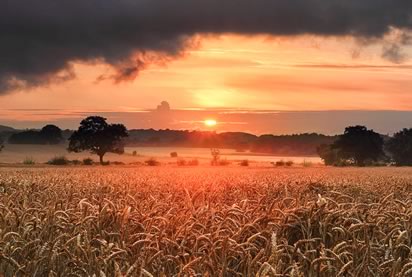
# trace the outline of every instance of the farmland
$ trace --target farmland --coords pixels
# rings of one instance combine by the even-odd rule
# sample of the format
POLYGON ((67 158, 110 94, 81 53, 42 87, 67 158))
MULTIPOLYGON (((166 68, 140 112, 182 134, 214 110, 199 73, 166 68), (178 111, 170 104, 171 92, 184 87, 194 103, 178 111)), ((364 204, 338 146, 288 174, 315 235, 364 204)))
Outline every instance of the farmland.
POLYGON ((78 167, 0 168, 0 272, 6 276, 249 276, 412 276, 411 240, 412 192, 412 168, 242 168, 238 167, 216 168, 211 167, 181 168, 170 166, 152 167, 78 167))

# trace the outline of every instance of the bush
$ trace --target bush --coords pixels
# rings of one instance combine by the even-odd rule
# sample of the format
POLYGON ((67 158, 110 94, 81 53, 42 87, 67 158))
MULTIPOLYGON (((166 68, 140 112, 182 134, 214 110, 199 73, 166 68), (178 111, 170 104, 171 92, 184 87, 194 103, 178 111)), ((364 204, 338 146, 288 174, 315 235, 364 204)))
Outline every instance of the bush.
POLYGON ((47 164, 52 165, 67 165, 69 164, 69 160, 64 156, 57 156, 53 158, 47 162, 47 164))
POLYGON ((161 163, 154 158, 151 158, 145 161, 145 163, 146 165, 151 166, 159 166, 160 164, 161 163))
POLYGON ((279 161, 278 161, 273 165, 278 166, 285 166, 285 161, 281 160, 279 161))
POLYGON ((178 157, 178 153, 176 152, 171 152, 170 155, 172 158, 177 158, 178 157))
POLYGON ((186 160, 182 159, 178 159, 177 161, 177 165, 180 166, 186 166, 187 164, 186 160))
POLYGON ((221 166, 225 166, 230 165, 230 161, 229 161, 226 159, 221 159, 218 161, 218 165, 221 166))
POLYGON ((70 162, 74 165, 80 165, 82 162, 80 160, 74 159, 76 160, 73 160, 70 162))
POLYGON ((26 165, 32 165, 36 164, 36 161, 32 158, 34 157, 27 157, 23 160, 23 164, 26 165))
POLYGON ((93 165, 94 163, 93 159, 89 158, 85 158, 84 160, 83 158, 83 165, 93 165))
POLYGON ((198 166, 199 165, 199 161, 197 159, 193 159, 189 161, 188 164, 190 166, 198 166))
POLYGON ((240 166, 245 166, 245 167, 249 166, 249 161, 247 160, 243 160, 240 162, 240 166))
POLYGON ((287 162, 286 160, 285 165, 289 167, 293 165, 295 163, 291 160, 288 161, 287 162))
POLYGON ((137 156, 137 151, 133 151, 132 154, 133 156, 137 156))
POLYGON ((123 162, 117 161, 113 161, 115 162, 111 162, 111 164, 116 165, 125 165, 125 163, 123 162))

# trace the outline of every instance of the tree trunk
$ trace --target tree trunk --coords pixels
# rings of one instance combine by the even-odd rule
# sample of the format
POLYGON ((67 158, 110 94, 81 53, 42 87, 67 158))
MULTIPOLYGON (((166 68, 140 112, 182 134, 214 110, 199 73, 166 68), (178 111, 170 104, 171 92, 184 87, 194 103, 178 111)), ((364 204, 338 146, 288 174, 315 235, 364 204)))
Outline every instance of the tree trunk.
POLYGON ((104 165, 104 163, 103 158, 104 154, 100 154, 102 155, 99 155, 100 164, 103 165, 104 165))

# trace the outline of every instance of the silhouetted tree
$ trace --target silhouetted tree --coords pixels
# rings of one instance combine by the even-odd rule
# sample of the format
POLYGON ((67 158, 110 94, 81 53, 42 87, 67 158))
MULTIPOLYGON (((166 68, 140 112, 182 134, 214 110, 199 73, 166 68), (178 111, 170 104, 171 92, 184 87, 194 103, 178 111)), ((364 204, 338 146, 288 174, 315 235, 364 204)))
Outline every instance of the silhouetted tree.
POLYGON ((3 141, 0 137, 0 153, 4 148, 4 146, 3 141))
POLYGON ((317 152, 320 158, 324 161, 325 165, 337 165, 339 160, 338 158, 337 151, 336 149, 332 149, 332 145, 326 144, 322 144, 317 148, 317 152))
POLYGON ((46 144, 58 144, 63 140, 62 131, 60 128, 54 125, 47 125, 41 129, 40 134, 40 135, 46 144))
POLYGON ((352 126, 346 128, 344 134, 339 136, 337 140, 333 143, 331 147, 337 151, 338 158, 340 159, 353 161, 354 165, 363 166, 369 161, 377 161, 381 158, 385 156, 383 150, 384 141, 380 134, 377 133, 372 130, 368 130, 365 126, 352 126))
POLYGON ((69 139, 69 143, 68 152, 76 152, 89 151, 93 154, 98 154, 101 164, 104 164, 103 157, 107 152, 119 154, 124 154, 124 147, 122 139, 129 135, 125 126, 121 124, 108 124, 105 118, 97 116, 91 116, 81 121, 80 126, 77 131, 74 132, 69 139))
POLYGON ((406 128, 395 134, 387 143, 386 148, 390 153, 393 160, 398 166, 412 166, 412 129, 406 129, 406 128))

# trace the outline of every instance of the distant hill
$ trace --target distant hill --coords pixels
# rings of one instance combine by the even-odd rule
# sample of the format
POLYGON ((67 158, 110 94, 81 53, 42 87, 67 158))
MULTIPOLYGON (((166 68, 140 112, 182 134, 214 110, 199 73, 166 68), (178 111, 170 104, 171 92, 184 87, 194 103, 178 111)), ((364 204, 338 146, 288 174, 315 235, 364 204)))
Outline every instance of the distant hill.
POLYGON ((0 125, 0 132, 16 132, 17 130, 13 128, 8 126, 0 125))

